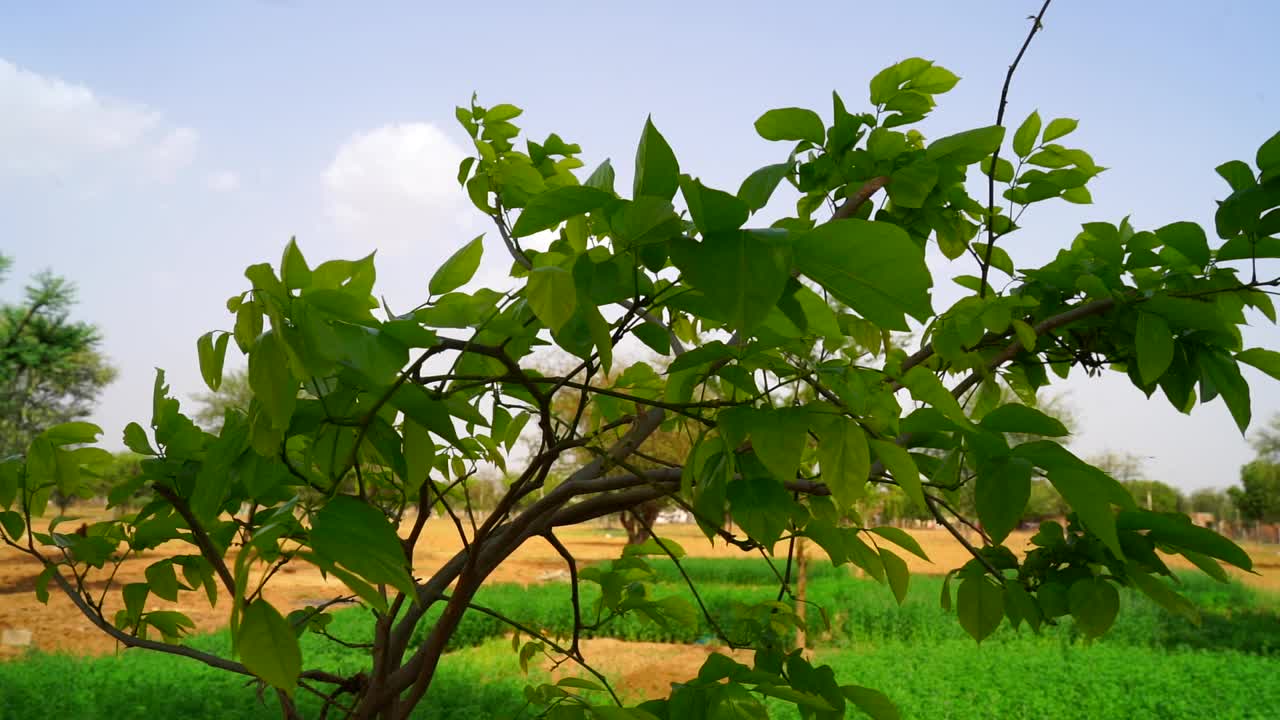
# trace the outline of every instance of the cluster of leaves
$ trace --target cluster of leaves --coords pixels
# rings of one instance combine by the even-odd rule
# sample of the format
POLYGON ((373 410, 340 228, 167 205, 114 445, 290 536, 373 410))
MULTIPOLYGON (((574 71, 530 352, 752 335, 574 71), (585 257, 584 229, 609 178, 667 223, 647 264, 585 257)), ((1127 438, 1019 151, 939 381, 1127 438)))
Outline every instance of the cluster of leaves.
MULTIPOLYGON (((641 133, 630 198, 619 193, 609 161, 580 180, 580 148, 556 135, 517 146, 519 107, 473 103, 456 114, 476 147, 457 177, 513 258, 514 288, 464 290, 482 261, 483 239, 468 242, 430 277, 426 302, 399 315, 374 300, 374 258, 309 264, 293 241, 278 264, 248 267, 249 289, 228 300, 234 329, 207 333, 197 344, 202 375, 216 392, 231 341, 248 357, 249 406, 228 408, 214 433, 185 416, 158 374, 150 430, 131 424, 124 442, 148 460, 111 495, 118 504, 145 486, 155 498, 137 513, 88 526, 78 541, 57 533, 22 536, 52 487, 75 492, 92 427, 54 427, 0 469, 3 539, 44 563, 45 575, 121 643, 187 656, 275 687, 287 716, 298 688, 355 717, 406 717, 424 697, 452 635, 491 572, 530 538, 546 538, 565 560, 575 590, 583 580, 602 586, 599 608, 583 608, 573 593, 574 629, 566 640, 510 623, 531 640, 516 649, 526 660, 542 649, 590 668, 577 643, 591 618, 639 612, 661 622, 686 622, 695 608, 653 596, 642 553, 656 549, 678 561, 679 549, 655 540, 605 569, 580 571, 556 530, 665 498, 692 512, 709 538, 769 554, 809 537, 836 564, 852 563, 905 597, 908 573, 898 549, 922 555, 909 535, 866 523, 854 508, 872 484, 890 487, 954 534, 974 556, 958 573, 955 605, 961 625, 980 641, 1004 620, 1038 626, 1069 613, 1091 636, 1105 632, 1115 615, 1117 587, 1133 587, 1182 612, 1186 604, 1152 576, 1169 573, 1155 550, 1184 555, 1221 578, 1220 561, 1251 568, 1240 548, 1181 517, 1139 510, 1121 483, 1058 445, 1067 428, 1033 405, 1051 370, 1116 368, 1149 394, 1160 388, 1179 411, 1221 396, 1242 429, 1250 421, 1249 394, 1239 362, 1280 376, 1280 353, 1241 346, 1246 306, 1275 318, 1265 281, 1224 263, 1269 257, 1280 192, 1278 135, 1257 153, 1258 174, 1236 162, 1219 169, 1234 189, 1219 215, 1220 248, 1189 222, 1138 232, 1128 224, 1091 223, 1047 266, 1020 271, 998 241, 1016 231, 1024 208, 1057 197, 1082 203, 1099 168, 1086 153, 1056 144, 1075 121, 1030 119, 1014 134, 1015 167, 998 159, 1006 130, 997 124, 930 140, 913 127, 958 78, 930 62, 913 58, 886 69, 871 82, 871 113, 853 114, 836 94, 830 121, 802 107, 768 111, 755 124, 762 138, 788 143, 785 158, 750 175, 735 193, 709 187, 686 172, 651 119, 641 133), (297 633, 324 630, 325 608, 285 618, 262 594, 283 565, 305 562, 341 580, 377 619, 369 672, 344 676, 305 667, 297 633), (186 618, 144 612, 147 594, 168 598, 197 589, 227 597, 237 661, 172 643, 186 618), (124 586, 125 610, 108 622, 86 576, 170 540, 194 549, 150 564, 146 583, 124 586), (1025 561, 1001 544, 1022 515, 1037 477, 1045 477, 1072 509, 1068 528, 1046 525, 1025 561), (959 280, 972 294, 935 313, 924 249, 933 241, 956 262, 977 262, 977 277, 959 280), (437 569, 413 565, 428 507, 455 527, 464 549, 437 569), (465 489, 487 465, 511 476, 493 508, 477 517, 465 489), (794 213, 765 228, 747 227, 784 181, 801 194, 794 213), (1008 213, 972 198, 966 183, 973 165, 1007 187, 1008 213), (662 371, 641 362, 612 377, 615 347, 630 337, 664 357, 662 371), (683 433, 691 444, 683 461, 655 460, 647 444, 659 429, 683 433), (551 343, 578 359, 570 370, 550 376, 533 368, 533 352, 551 343), (980 528, 953 507, 954 493, 972 485, 980 528), (551 484, 556 464, 581 454, 590 459, 551 484), (911 354, 898 345, 916 321, 924 342, 911 354), (511 468, 512 448, 524 436, 532 450, 511 468), (570 417, 556 408, 564 392, 578 398, 570 417), (983 547, 971 545, 957 524, 977 528, 983 547), (998 292, 991 271, 1009 276, 998 292), (431 607, 444 608, 419 632, 431 607)), ((752 668, 713 655, 700 675, 664 700, 633 708, 582 701, 564 685, 529 689, 529 700, 553 717, 763 717, 768 696, 792 700, 806 717, 840 717, 848 703, 878 718, 895 716, 883 695, 839 682, 780 641, 794 621, 786 574, 777 603, 745 609, 751 631, 722 641, 757 649, 752 668)))

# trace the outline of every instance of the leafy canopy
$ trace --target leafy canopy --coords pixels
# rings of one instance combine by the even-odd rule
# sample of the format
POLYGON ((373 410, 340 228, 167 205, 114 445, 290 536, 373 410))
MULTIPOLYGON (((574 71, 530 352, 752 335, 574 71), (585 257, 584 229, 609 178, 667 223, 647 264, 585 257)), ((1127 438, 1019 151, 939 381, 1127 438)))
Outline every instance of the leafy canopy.
POLYGON ((1141 231, 1127 221, 1086 223, 1048 264, 1019 271, 1014 261, 1024 210, 1055 199, 1088 204, 1090 181, 1104 170, 1086 151, 1062 144, 1077 122, 1032 115, 1011 134, 1000 124, 930 139, 914 128, 959 78, 929 61, 912 57, 875 76, 866 112, 851 113, 838 93, 827 112, 789 107, 765 112, 754 125, 764 139, 779 142, 778 161, 748 176, 736 192, 709 187, 685 171, 652 118, 642 125, 631 193, 616 189, 611 162, 584 173, 580 147, 558 136, 521 140, 515 105, 459 107, 456 115, 475 145, 457 174, 472 203, 494 223, 493 235, 466 243, 425 281, 423 305, 393 316, 376 302, 374 257, 311 264, 291 241, 279 263, 248 267, 245 290, 229 299, 227 326, 200 338, 197 352, 205 382, 216 392, 231 346, 248 357, 247 400, 228 404, 214 433, 185 416, 158 373, 151 419, 128 427, 124 442, 147 460, 110 495, 119 504, 145 486, 155 497, 139 512, 94 524, 82 535, 29 529, 53 491, 74 492, 102 459, 90 446, 100 430, 77 423, 49 428, 0 468, 0 527, 4 540, 44 563, 37 592, 56 586, 121 643, 181 655, 259 679, 279 692, 287 715, 297 689, 324 685, 358 717, 405 717, 424 696, 452 633, 488 575, 522 544, 543 537, 563 554, 573 582, 600 586, 597 607, 573 607, 573 635, 552 638, 512 621, 521 664, 544 652, 582 664, 595 679, 529 687, 527 700, 557 718, 765 717, 765 696, 795 704, 804 717, 897 717, 890 700, 811 664, 792 644, 797 617, 787 601, 745 605, 730 633, 712 617, 724 644, 756 650, 750 667, 713 653, 697 676, 662 699, 624 708, 577 643, 589 620, 633 612, 655 623, 688 624, 699 610, 680 598, 654 596, 648 555, 683 556, 681 547, 656 535, 609 564, 583 567, 557 538, 559 530, 666 498, 690 512, 711 540, 782 555, 806 537, 834 563, 859 566, 901 599, 909 577, 900 552, 922 553, 909 535, 859 516, 855 503, 873 484, 890 488, 947 528, 982 523, 970 562, 951 570, 942 601, 978 642, 1007 620, 1036 630, 1069 617, 1091 638, 1107 632, 1126 587, 1183 610, 1190 606, 1158 578, 1171 572, 1158 552, 1180 554, 1222 578, 1221 562, 1249 570, 1251 560, 1234 544, 1178 514, 1143 511, 1119 481, 1057 443, 1068 428, 1036 407, 1037 391, 1073 370, 1122 372, 1149 397, 1158 391, 1181 412, 1221 397, 1242 431, 1251 419, 1241 361, 1274 373, 1273 352, 1242 346, 1246 307, 1276 319, 1266 288, 1280 283, 1238 270, 1280 255, 1280 162, 1273 137, 1256 159, 1218 168, 1231 187, 1216 216, 1216 240, 1190 222, 1141 231), (285 616, 263 597, 275 568, 309 564, 337 578, 372 612, 377 628, 369 673, 345 677, 309 667, 295 637, 322 626, 328 605, 285 616), (192 623, 179 613, 148 611, 148 595, 171 599, 195 590, 227 609, 237 658, 216 657, 175 643, 192 623), (106 618, 88 582, 117 560, 165 546, 142 582, 124 586, 122 610, 106 618), (1067 523, 1044 522, 1024 558, 1002 544, 1046 479, 1070 507, 1067 523), (452 523, 466 547, 440 567, 416 566, 413 553, 425 522, 452 523), (966 295, 949 307, 936 307, 924 251, 932 243, 953 262, 966 295), (511 256, 513 287, 467 289, 484 253, 500 246, 511 256), (474 514, 465 492, 486 468, 502 468, 506 478, 492 510, 474 514), (800 195, 793 211, 765 228, 751 222, 784 182, 800 195), (659 431, 680 433, 690 442, 682 458, 654 460, 648 445, 659 431), (615 352, 633 337, 661 358, 613 373, 615 352), (572 367, 549 375, 534 369, 533 352, 550 344, 576 358, 572 367), (970 195, 971 180, 991 181, 1009 208, 970 195), (962 518, 953 500, 973 487, 977 518, 962 518), (531 452, 511 453, 523 437, 531 452))

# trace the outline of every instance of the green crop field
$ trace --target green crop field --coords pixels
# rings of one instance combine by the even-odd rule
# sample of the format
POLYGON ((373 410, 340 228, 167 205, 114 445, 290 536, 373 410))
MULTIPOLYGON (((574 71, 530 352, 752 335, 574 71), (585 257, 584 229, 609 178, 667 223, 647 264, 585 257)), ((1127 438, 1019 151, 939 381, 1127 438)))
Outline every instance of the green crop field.
MULTIPOLYGON (((899 608, 887 588, 834 568, 814 565, 808 586, 809 599, 824 610, 808 612, 809 637, 819 659, 834 665, 841 680, 882 689, 898 704, 906 718, 1273 718, 1280 701, 1280 605, 1276 598, 1238 584, 1220 585, 1198 575, 1185 575, 1180 591, 1202 608, 1203 620, 1199 627, 1140 598, 1127 596, 1116 626, 1102 639, 1086 645, 1068 620, 1038 636, 1004 627, 976 649, 954 619, 939 607, 940 577, 915 576, 906 602, 899 608)), ((0 720, 50 715, 118 720, 164 717, 265 718, 278 715, 270 694, 261 701, 244 680, 188 661, 134 651, 122 656, 81 659, 37 653, 0 666, 0 720)), ((521 710, 521 687, 527 682, 547 679, 541 668, 522 676, 501 622, 472 612, 464 620, 419 717, 464 718, 513 715, 521 710)), ((730 601, 773 598, 773 571, 760 562, 690 559, 685 567, 698 583, 703 600, 732 638, 735 628, 730 601)), ((498 585, 483 590, 475 601, 552 635, 569 633, 568 585, 555 583, 529 587, 498 585)), ((631 640, 706 644, 714 636, 704 620, 685 628, 663 628, 628 615, 605 624, 595 635, 631 640)), ((302 644, 308 666, 351 670, 359 667, 361 655, 309 634, 302 644)), ((359 609, 337 612, 329 632, 352 643, 369 640, 368 615, 359 609)), ((689 592, 674 568, 655 561, 660 573, 659 595, 689 592)), ((190 638, 190 645, 225 653, 230 649, 226 632, 190 638)), ((304 713, 319 701, 300 692, 298 701, 304 713)), ((775 703, 776 717, 796 717, 790 707, 775 703)), ((584 604, 593 599, 584 587, 584 604)))

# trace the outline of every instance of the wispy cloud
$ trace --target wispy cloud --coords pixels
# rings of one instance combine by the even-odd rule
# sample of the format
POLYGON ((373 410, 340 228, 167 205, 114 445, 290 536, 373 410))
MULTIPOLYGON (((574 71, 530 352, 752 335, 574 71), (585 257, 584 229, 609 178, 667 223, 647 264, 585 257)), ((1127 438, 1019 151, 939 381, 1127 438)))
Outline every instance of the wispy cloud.
POLYGON ((193 161, 200 141, 196 130, 167 122, 161 113, 146 106, 99 95, 89 88, 24 68, 0 58, 0 105, 5 116, 0 123, 0 179, 51 179, 65 181, 71 178, 126 177, 162 182, 170 181, 193 161))

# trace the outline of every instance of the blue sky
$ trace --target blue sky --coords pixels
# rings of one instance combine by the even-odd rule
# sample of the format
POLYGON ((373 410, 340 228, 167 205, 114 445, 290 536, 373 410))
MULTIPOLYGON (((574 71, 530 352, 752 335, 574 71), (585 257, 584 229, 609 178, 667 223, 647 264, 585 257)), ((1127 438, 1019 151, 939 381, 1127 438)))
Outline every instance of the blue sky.
MULTIPOLYGON (((1040 2, 788 3, 411 3, 332 3, 282 1, 212 3, 29 3, 0 10, 0 249, 17 261, 0 297, 13 299, 29 274, 49 267, 79 283, 81 316, 102 326, 106 352, 122 371, 95 415, 115 447, 124 423, 147 418, 152 367, 164 367, 180 397, 200 391, 194 341, 205 330, 231 327, 223 301, 246 287, 240 272, 253 262, 275 261, 292 234, 312 261, 379 250, 380 285, 394 306, 417 301, 436 263, 486 227, 451 181, 466 142, 452 110, 477 91, 484 103, 512 102, 527 109, 522 120, 534 138, 553 131, 583 145, 588 167, 608 156, 627 177, 641 125, 649 113, 679 154, 683 169, 731 190, 753 169, 778 160, 786 149, 756 138, 751 122, 767 108, 796 105, 828 112, 833 88, 855 109, 865 103, 867 82, 877 70, 907 56, 931 58, 964 78, 922 128, 930 137, 991 123, 1004 72, 1040 2)), ((1226 194, 1212 167, 1231 158, 1247 159, 1280 125, 1280 97, 1274 85, 1280 52, 1272 41, 1280 6, 1270 2, 1135 3, 1058 1, 1015 78, 1008 115, 1014 125, 1030 112, 1081 119, 1072 141, 1110 169, 1095 181, 1093 206, 1038 205, 1006 246, 1020 265, 1042 261, 1072 238, 1082 221, 1132 219, 1142 229, 1186 219, 1210 225, 1215 201, 1226 194)), ((1230 485, 1251 453, 1219 401, 1183 417, 1117 377, 1064 386, 1081 422, 1075 451, 1127 450, 1147 459, 1148 474, 1187 488, 1230 485)), ((1253 372, 1255 423, 1280 410, 1280 388, 1253 372)), ((1246 345, 1276 348, 1280 334, 1263 321, 1246 334, 1246 345)), ((493 281, 504 266, 497 243, 489 245, 483 281, 493 281)), ((955 296, 940 290, 934 304, 940 309, 955 296)))

